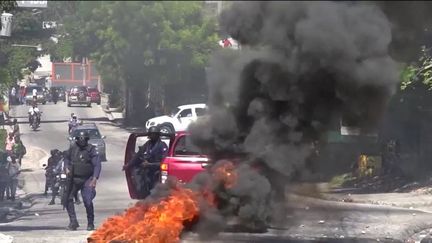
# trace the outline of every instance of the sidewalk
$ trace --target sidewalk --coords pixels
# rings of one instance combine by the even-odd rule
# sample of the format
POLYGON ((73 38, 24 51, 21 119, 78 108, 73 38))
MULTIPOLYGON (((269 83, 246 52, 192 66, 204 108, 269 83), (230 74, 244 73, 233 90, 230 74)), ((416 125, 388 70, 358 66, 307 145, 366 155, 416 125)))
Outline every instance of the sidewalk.
POLYGON ((145 130, 145 128, 143 127, 134 127, 126 126, 123 124, 124 118, 122 110, 119 108, 108 108, 108 95, 102 92, 101 97, 101 103, 100 107, 101 109, 105 114, 109 121, 110 121, 118 127, 123 129, 129 132, 140 132, 145 130))
POLYGON ((102 109, 105 113, 110 121, 116 122, 120 122, 124 119, 122 110, 119 108, 110 108, 108 107, 108 103, 109 95, 105 93, 101 93, 101 105, 100 105, 102 109))
POLYGON ((25 183, 26 182, 25 177, 33 171, 42 168, 43 163, 46 163, 48 156, 46 152, 39 148, 33 147, 28 147, 28 153, 23 157, 21 171, 22 171, 18 178, 19 181, 17 191, 16 198, 16 202, 8 201, 0 202, 0 223, 8 222, 12 221, 18 217, 23 213, 19 210, 28 209, 31 205, 31 200, 28 198, 29 194, 25 191, 32 191, 25 188, 30 185, 25 183))

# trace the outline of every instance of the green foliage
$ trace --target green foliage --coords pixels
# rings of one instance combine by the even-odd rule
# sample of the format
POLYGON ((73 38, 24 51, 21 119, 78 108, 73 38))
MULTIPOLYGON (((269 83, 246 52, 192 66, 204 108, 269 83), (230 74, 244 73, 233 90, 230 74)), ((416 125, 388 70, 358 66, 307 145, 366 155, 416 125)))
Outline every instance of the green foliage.
POLYGON ((401 73, 401 85, 400 87, 402 91, 408 88, 417 83, 421 83, 426 86, 428 90, 432 90, 432 58, 430 54, 430 49, 426 49, 425 47, 422 47, 421 52, 422 54, 417 63, 418 64, 409 65, 404 68, 401 73))
POLYGON ((14 9, 17 5, 16 1, 10 0, 4 0, 0 1, 0 13, 2 13, 4 11, 8 12, 14 9))
POLYGON ((165 80, 177 75, 180 70, 171 68, 182 64, 179 69, 186 69, 192 67, 204 67, 212 50, 217 46, 216 24, 214 19, 209 19, 202 16, 202 2, 163 1, 159 2, 104 1, 106 2, 78 2, 74 5, 76 10, 73 14, 63 17, 63 24, 61 42, 67 42, 71 44, 74 56, 82 57, 89 56, 97 62, 100 73, 108 78, 127 82, 131 84, 135 82, 143 82, 143 76, 165 80), (68 40, 69 36, 73 36, 73 39, 68 40))
POLYGON ((402 69, 400 78, 401 80, 401 84, 400 89, 403 90, 404 90, 411 85, 418 70, 417 68, 411 65, 409 65, 402 69))
POLYGON ((13 26, 12 36, 6 39, 2 39, 0 45, 0 55, 2 58, 0 72, 0 83, 4 86, 8 86, 14 83, 17 79, 21 79, 23 75, 22 70, 27 67, 29 63, 32 62, 39 56, 50 52, 46 47, 53 43, 49 38, 53 35, 54 30, 44 30, 42 27, 42 22, 46 20, 42 13, 34 12, 30 9, 26 8, 16 8, 16 1, 0 1, 0 8, 4 8, 9 10, 14 15, 12 24, 13 26), (38 52, 36 48, 18 47, 13 47, 12 44, 19 44, 36 46, 40 43, 45 50, 42 52, 38 52))

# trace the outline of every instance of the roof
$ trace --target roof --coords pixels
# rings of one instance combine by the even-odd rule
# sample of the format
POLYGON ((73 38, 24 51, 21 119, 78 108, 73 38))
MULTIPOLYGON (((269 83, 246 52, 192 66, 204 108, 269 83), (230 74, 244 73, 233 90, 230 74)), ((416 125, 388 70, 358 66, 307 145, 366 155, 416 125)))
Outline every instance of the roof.
POLYGON ((179 109, 197 108, 205 108, 206 106, 206 104, 202 103, 198 103, 200 104, 190 104, 178 106, 179 109))
POLYGON ((76 128, 76 130, 85 129, 97 129, 97 127, 95 123, 85 123, 81 125, 76 128))

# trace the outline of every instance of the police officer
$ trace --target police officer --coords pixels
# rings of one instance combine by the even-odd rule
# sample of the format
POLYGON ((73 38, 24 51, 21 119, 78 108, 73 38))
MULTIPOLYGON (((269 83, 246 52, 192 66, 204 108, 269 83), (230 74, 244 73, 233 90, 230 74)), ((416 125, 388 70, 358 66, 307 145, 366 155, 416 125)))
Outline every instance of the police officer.
POLYGON ((141 165, 144 169, 141 175, 144 179, 143 183, 147 183, 147 185, 139 185, 141 189, 143 189, 142 193, 144 194, 144 197, 148 195, 157 182, 157 175, 160 175, 160 164, 164 157, 167 155, 168 149, 167 145, 160 139, 160 128, 153 126, 149 128, 148 133, 149 139, 144 145, 140 147, 138 153, 127 164, 123 166, 123 170, 127 170, 133 167, 137 168, 141 165))
POLYGON ((64 159, 65 165, 69 170, 70 181, 63 202, 67 210, 70 219, 70 223, 68 227, 69 230, 76 230, 79 226, 76 216, 74 204, 74 198, 80 189, 86 211, 88 223, 87 228, 89 231, 94 230, 94 209, 92 201, 96 195, 95 187, 101 171, 101 161, 99 155, 97 154, 94 146, 88 143, 89 137, 88 133, 85 131, 80 131, 75 138, 77 142, 70 147, 64 159))

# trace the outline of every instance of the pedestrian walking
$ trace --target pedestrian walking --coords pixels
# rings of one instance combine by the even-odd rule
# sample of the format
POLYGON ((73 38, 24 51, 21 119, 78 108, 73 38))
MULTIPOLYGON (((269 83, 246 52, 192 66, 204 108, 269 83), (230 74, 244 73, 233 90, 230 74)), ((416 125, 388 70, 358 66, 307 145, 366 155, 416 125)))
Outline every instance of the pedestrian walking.
POLYGON ((9 156, 13 156, 13 147, 15 144, 15 138, 13 132, 9 132, 5 142, 6 148, 5 146, 6 152, 8 155, 9 156))
POLYGON ((9 192, 9 198, 7 199, 11 199, 13 201, 15 201, 16 191, 18 183, 18 176, 20 173, 20 166, 13 157, 9 156, 8 157, 8 164, 7 169, 8 167, 9 183, 7 189, 9 192))
POLYGON ((13 133, 14 136, 17 137, 15 136, 20 136, 20 130, 19 125, 16 118, 15 117, 12 123, 12 129, 11 129, 13 133))
POLYGON ((15 136, 15 143, 13 147, 13 152, 15 160, 16 159, 20 166, 22 165, 22 160, 23 156, 27 153, 26 148, 22 142, 22 141, 20 138, 20 136, 15 136))
POLYGON ((17 91, 15 87, 12 87, 11 92, 11 100, 10 98, 11 104, 15 105, 14 104, 16 103, 16 99, 17 91))
POLYGON ((4 201, 6 194, 6 190, 9 183, 9 172, 7 167, 8 163, 7 162, 6 155, 4 152, 0 152, 0 202, 3 201, 4 201))
POLYGON ((26 92, 26 87, 24 86, 22 86, 20 90, 20 94, 21 102, 20 100, 21 104, 25 104, 26 102, 25 98, 26 92))

